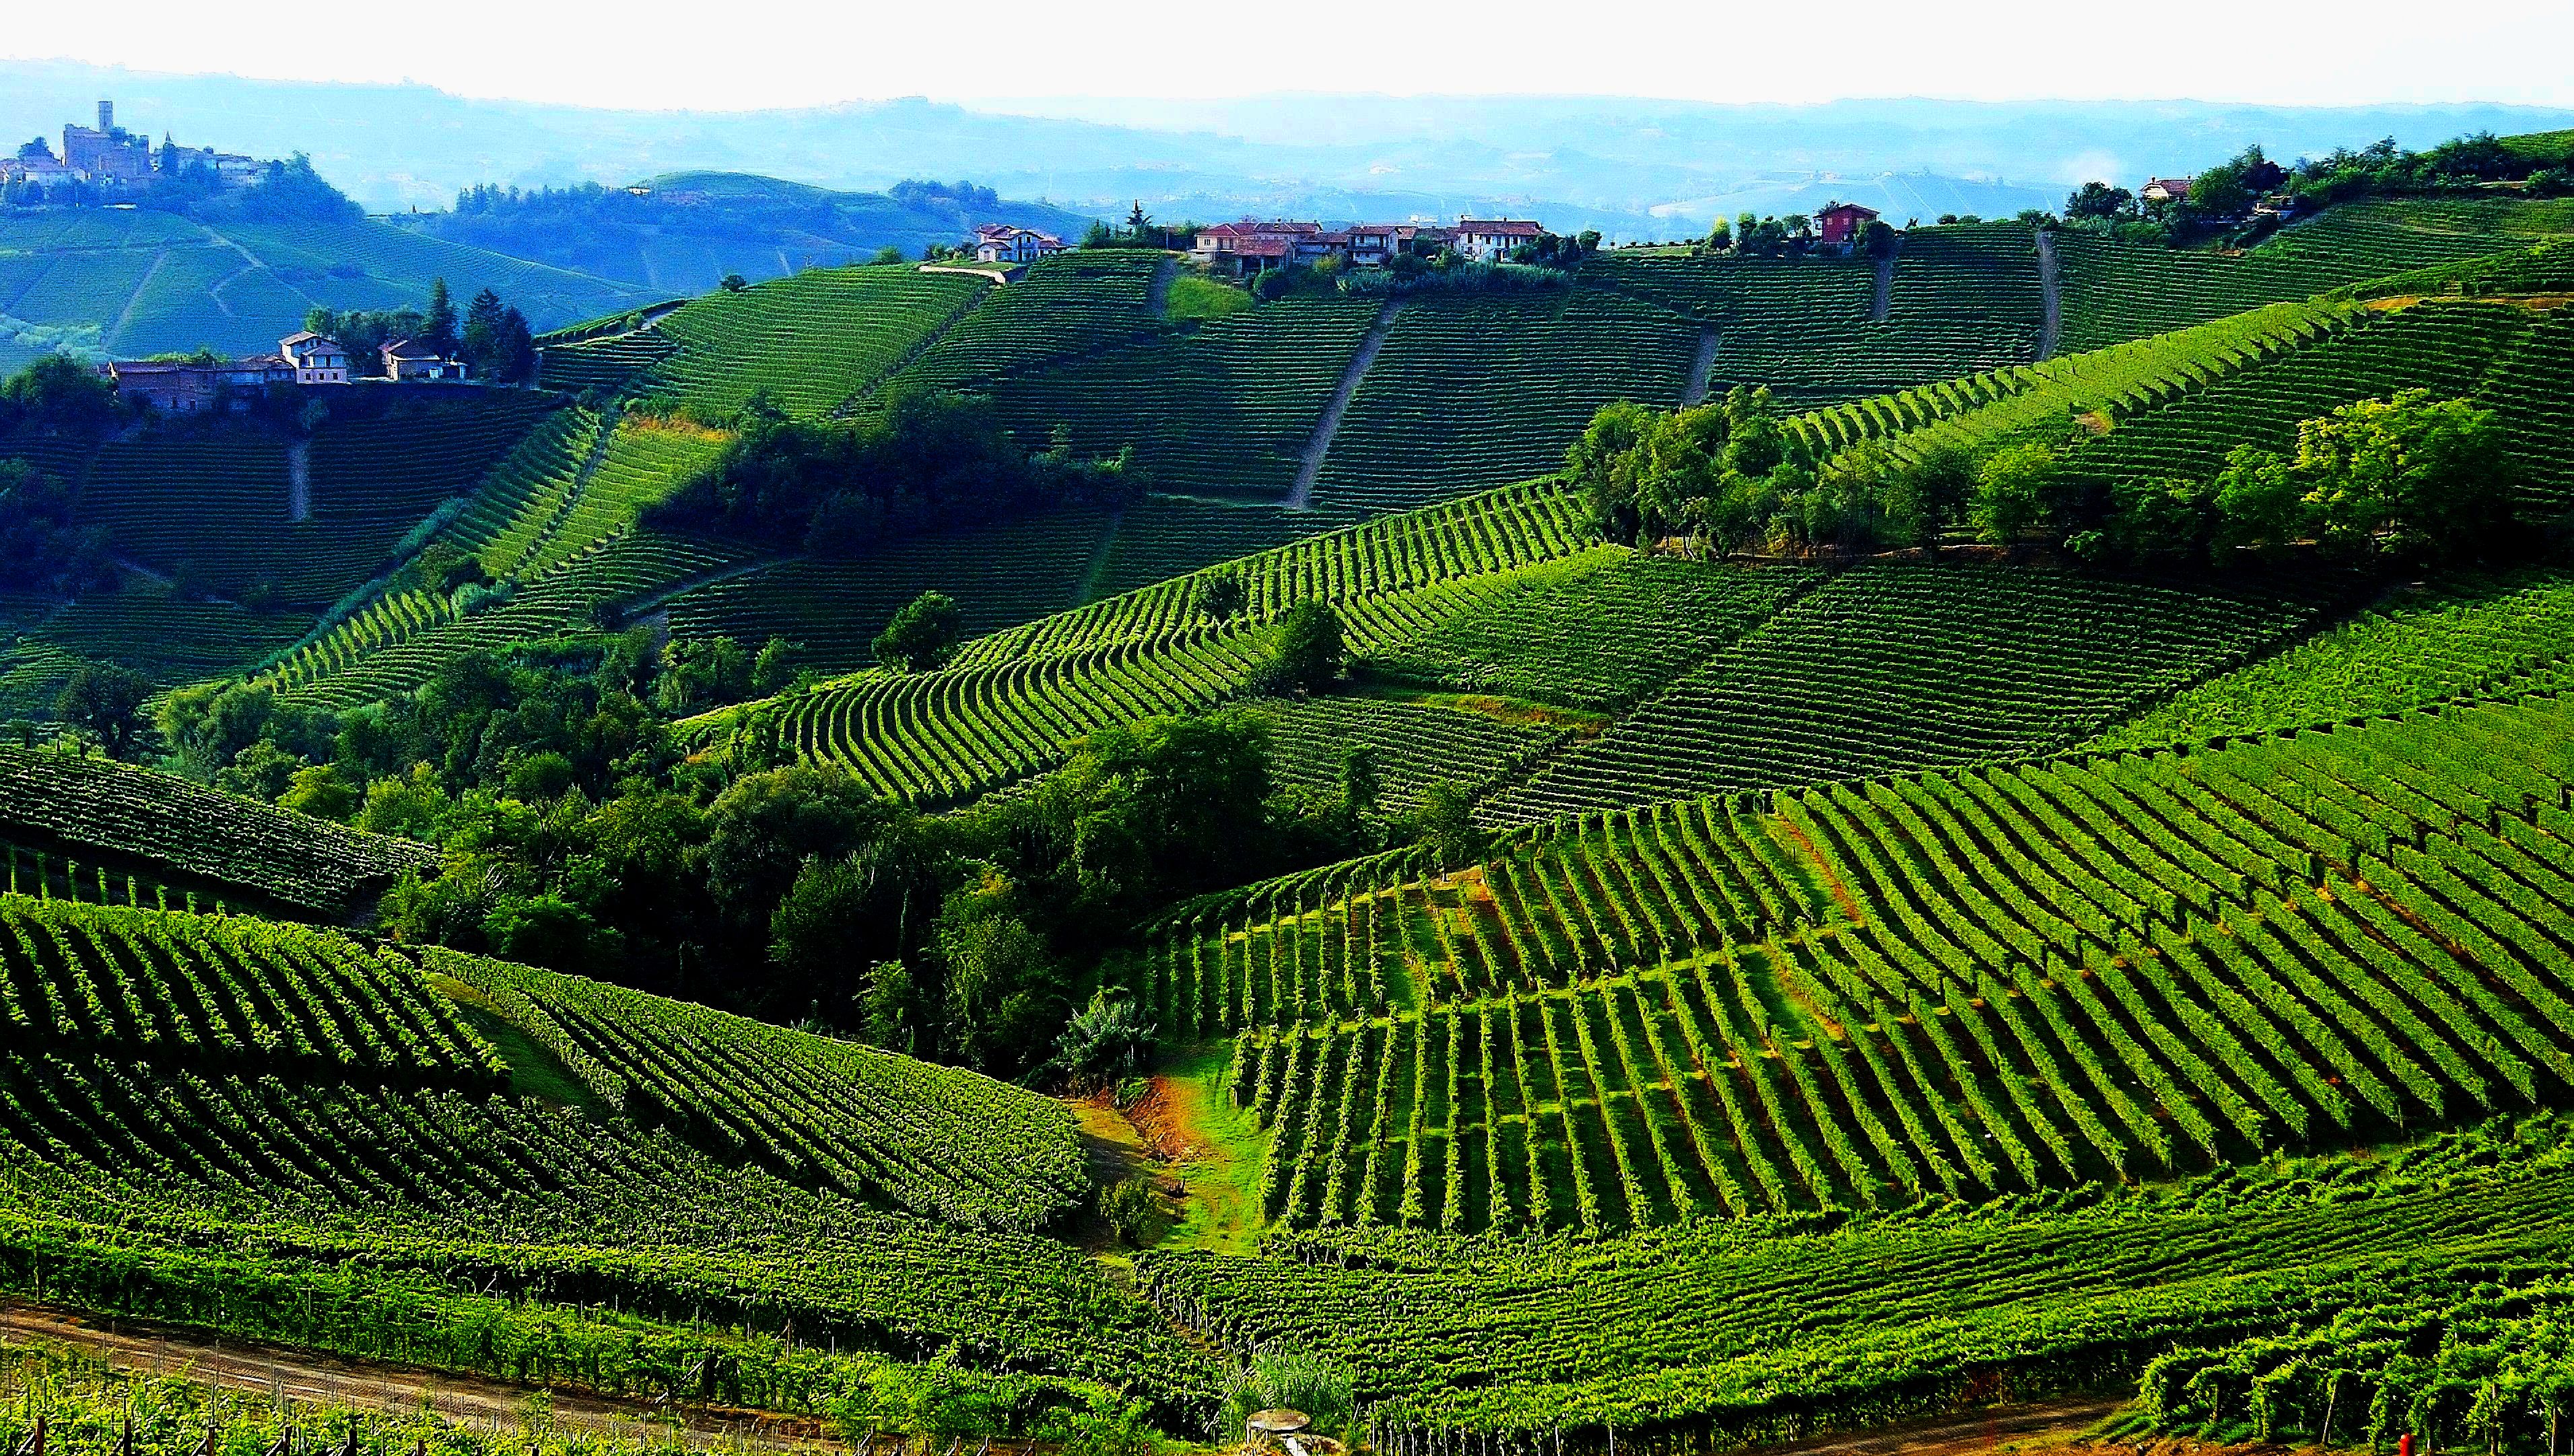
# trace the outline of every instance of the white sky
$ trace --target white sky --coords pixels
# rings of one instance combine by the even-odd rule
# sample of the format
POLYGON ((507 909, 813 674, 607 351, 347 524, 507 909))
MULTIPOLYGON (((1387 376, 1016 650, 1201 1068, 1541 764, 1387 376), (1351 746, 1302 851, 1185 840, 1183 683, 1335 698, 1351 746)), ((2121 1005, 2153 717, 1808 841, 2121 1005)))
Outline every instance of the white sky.
POLYGON ((2311 104, 2464 100, 2574 105, 2574 0, 2483 0, 2435 5, 2377 0, 2157 0, 2148 4, 2012 0, 1636 0, 1291 6, 1106 6, 1086 0, 1020 0, 888 5, 865 0, 478 0, 235 8, 187 0, 140 0, 106 7, 25 0, 0 32, 0 55, 290 79, 423 82, 466 95, 623 107, 731 109, 920 95, 949 100, 1041 96, 1233 97, 1275 91, 1367 91, 1400 94, 1603 94, 1722 101, 1795 101, 1911 95, 1963 99, 2167 98, 2311 104))

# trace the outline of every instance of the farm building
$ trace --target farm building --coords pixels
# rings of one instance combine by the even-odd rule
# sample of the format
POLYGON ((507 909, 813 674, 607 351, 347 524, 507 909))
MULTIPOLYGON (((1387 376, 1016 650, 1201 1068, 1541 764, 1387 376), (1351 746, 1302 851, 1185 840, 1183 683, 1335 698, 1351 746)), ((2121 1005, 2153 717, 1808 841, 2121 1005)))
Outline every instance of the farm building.
POLYGON ((301 385, 349 383, 350 360, 346 349, 336 341, 308 330, 284 338, 280 344, 280 354, 294 366, 294 383, 301 385))
POLYGON ((1853 250, 1865 236, 1869 224, 1878 220, 1880 215, 1877 211, 1858 204, 1833 203, 1814 215, 1819 246, 1840 250, 1846 254, 1853 250))
POLYGON ((2188 177, 2174 178, 2151 178, 2139 189, 2138 196, 2142 203, 2160 205, 2185 201, 2195 178, 2188 177))
POLYGON ((446 356, 419 339, 406 338, 385 344, 381 350, 384 378, 396 382, 463 381, 467 375, 466 365, 446 356))
POLYGON ((1064 251, 1066 245, 1057 237, 1028 229, 1007 225, 988 224, 977 227, 972 242, 975 255, 979 262, 1011 264, 1032 262, 1039 258, 1064 251))
POLYGON ((1452 246, 1458 253, 1482 261, 1500 261, 1508 258, 1513 250, 1523 244, 1534 244, 1544 231, 1536 221, 1505 219, 1480 220, 1461 218, 1453 232, 1452 246))

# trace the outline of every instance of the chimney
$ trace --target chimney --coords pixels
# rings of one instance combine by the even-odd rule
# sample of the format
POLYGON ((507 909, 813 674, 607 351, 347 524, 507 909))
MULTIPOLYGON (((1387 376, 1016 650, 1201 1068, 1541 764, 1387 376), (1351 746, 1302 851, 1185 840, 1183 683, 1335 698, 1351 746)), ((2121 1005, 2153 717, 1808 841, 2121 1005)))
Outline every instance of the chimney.
POLYGON ((114 129, 112 100, 103 99, 98 102, 98 130, 102 133, 111 133, 114 129))

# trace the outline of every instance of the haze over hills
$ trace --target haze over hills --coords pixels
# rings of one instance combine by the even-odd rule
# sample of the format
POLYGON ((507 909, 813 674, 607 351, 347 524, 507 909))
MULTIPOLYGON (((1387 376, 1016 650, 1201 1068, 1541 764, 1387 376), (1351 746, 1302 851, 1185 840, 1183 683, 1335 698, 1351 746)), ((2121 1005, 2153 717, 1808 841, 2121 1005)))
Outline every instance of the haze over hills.
POLYGON ((457 97, 425 86, 356 86, 154 74, 72 63, 0 61, 0 135, 49 129, 112 93, 136 126, 209 136, 260 154, 310 150, 323 173, 371 209, 447 208, 467 185, 622 185, 671 171, 738 171, 842 190, 879 191, 908 178, 960 179, 1099 216, 1121 215, 1135 198, 1163 219, 1211 221, 1246 211, 1345 218, 1510 210, 1632 239, 1688 233, 1673 221, 1766 210, 1803 181, 1871 202, 1864 188, 1889 173, 1954 180, 1889 184, 1890 215, 1914 216, 1914 204, 1986 215, 2052 203, 2068 184, 2097 177, 2132 186, 2147 170, 2190 171, 2259 141, 2282 157, 2392 137, 2409 148, 2474 131, 2525 132, 2574 123, 2574 112, 2504 105, 2295 108, 2197 103, 1959 103, 1924 100, 1833 101, 1806 107, 1594 98, 1283 96, 1224 103, 1035 99, 1004 110, 904 99, 753 113, 614 111, 457 97))

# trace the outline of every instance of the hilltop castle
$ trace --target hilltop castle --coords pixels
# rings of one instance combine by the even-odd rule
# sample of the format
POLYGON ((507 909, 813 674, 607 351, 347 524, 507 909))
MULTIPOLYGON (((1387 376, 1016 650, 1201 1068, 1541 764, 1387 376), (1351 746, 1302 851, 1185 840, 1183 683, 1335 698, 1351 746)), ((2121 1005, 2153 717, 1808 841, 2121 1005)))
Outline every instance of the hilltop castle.
POLYGON ((22 145, 12 157, 0 160, 0 181, 47 184, 73 182, 114 189, 148 189, 163 179, 193 168, 206 168, 227 186, 244 186, 255 180, 264 164, 257 158, 202 148, 182 148, 166 136, 158 148, 147 138, 116 125, 112 99, 98 102, 96 127, 68 123, 63 127, 60 156, 49 150, 41 137, 22 145))

